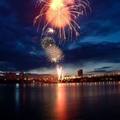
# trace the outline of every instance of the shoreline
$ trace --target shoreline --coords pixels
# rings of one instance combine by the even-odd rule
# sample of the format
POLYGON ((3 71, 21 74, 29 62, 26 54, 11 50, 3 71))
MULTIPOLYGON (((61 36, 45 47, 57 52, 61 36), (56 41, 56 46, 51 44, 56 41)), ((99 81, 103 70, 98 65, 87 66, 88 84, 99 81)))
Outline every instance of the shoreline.
POLYGON ((94 81, 63 81, 53 82, 49 82, 45 81, 47 82, 35 81, 20 81, 16 80, 12 80, 10 81, 0 81, 0 84, 9 84, 7 85, 11 84, 9 85, 14 84, 22 84, 20 85, 25 84, 53 84, 66 83, 66 84, 69 83, 113 83, 111 82, 119 83, 120 81, 120 80, 114 80, 110 81, 112 80, 108 80, 94 81))

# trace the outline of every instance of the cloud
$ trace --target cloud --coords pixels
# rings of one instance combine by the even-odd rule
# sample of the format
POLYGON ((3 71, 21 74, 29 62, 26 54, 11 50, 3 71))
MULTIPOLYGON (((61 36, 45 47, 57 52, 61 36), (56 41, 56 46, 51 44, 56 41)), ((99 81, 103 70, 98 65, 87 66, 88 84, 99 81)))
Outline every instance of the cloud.
POLYGON ((119 54, 120 50, 120 45, 119 45, 120 43, 115 43, 105 42, 103 43, 97 44, 89 43, 85 43, 81 44, 81 46, 77 48, 67 51, 66 49, 65 53, 66 57, 66 62, 69 63, 73 61, 74 62, 78 62, 82 63, 92 61, 97 61, 112 62, 116 63, 120 62, 120 58, 119 54))
POLYGON ((91 2, 90 0, 92 10, 91 14, 88 15, 86 19, 85 18, 80 20, 81 28, 80 40, 84 40, 87 37, 92 37, 92 36, 97 37, 101 37, 110 36, 108 35, 113 34, 120 31, 119 21, 120 19, 119 12, 120 14, 120 1, 118 0, 117 0, 113 2, 113 0, 108 0, 104 1, 98 0, 92 0, 91 2))
POLYGON ((107 72, 111 70, 112 68, 112 66, 103 66, 105 67, 101 67, 94 69, 93 73, 94 72, 107 72))
POLYGON ((16 70, 16 66, 13 66, 15 65, 9 62, 4 61, 0 61, 0 70, 3 71, 15 71, 16 70))

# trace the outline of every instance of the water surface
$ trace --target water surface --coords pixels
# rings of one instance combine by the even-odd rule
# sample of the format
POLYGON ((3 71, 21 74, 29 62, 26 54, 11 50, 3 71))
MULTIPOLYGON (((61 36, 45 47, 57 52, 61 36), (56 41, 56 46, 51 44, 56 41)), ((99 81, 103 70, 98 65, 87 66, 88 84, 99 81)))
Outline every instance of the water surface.
POLYGON ((1 118, 5 120, 9 119, 10 120, 120 120, 120 85, 119 83, 111 82, 113 83, 107 82, 109 83, 94 83, 72 84, 55 84, 47 85, 49 84, 41 85, 25 85, 19 86, 18 84, 14 85, 0 85, 0 118, 1 118))

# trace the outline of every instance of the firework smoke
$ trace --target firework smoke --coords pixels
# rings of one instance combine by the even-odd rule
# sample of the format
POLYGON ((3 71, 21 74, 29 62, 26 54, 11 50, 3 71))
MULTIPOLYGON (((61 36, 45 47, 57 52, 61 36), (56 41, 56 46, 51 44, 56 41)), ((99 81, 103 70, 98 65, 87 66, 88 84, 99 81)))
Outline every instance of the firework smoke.
POLYGON ((51 62, 57 63, 62 60, 63 56, 63 53, 60 48, 56 45, 54 40, 50 37, 46 37, 44 38, 43 38, 41 43, 43 48, 45 51, 48 57, 51 62))

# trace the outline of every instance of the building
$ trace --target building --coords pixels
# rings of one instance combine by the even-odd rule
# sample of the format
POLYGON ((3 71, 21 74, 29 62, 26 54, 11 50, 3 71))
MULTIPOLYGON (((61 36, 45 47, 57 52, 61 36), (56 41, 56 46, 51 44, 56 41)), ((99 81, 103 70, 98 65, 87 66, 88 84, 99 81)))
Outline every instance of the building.
POLYGON ((83 76, 83 70, 81 69, 79 70, 78 71, 78 76, 83 76))

